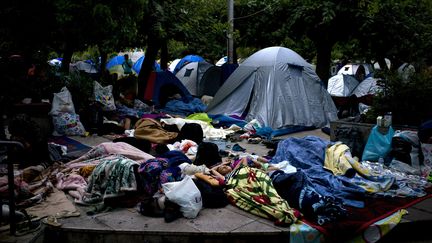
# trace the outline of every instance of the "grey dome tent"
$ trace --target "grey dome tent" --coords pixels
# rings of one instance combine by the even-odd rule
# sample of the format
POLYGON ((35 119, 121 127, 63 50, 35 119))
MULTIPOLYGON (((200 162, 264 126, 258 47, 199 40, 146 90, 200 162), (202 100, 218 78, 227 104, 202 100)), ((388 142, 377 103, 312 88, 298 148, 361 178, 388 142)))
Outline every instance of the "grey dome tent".
POLYGON ((229 77, 218 91, 207 109, 207 113, 212 114, 237 115, 243 117, 248 121, 256 118, 262 125, 276 129, 280 129, 291 126, 321 127, 328 125, 330 121, 337 120, 337 110, 330 96, 313 70, 311 65, 295 52, 287 48, 281 47, 269 47, 256 52, 244 61, 229 77))
POLYGON ((342 97, 349 97, 355 88, 358 86, 359 82, 356 78, 350 75, 341 74, 337 74, 329 79, 328 81, 327 90, 331 96, 342 97))
POLYGON ((205 95, 214 96, 221 85, 222 81, 222 77, 221 68, 205 61, 198 62, 193 62, 189 63, 184 66, 176 73, 176 77, 179 79, 192 95, 199 97, 205 95))

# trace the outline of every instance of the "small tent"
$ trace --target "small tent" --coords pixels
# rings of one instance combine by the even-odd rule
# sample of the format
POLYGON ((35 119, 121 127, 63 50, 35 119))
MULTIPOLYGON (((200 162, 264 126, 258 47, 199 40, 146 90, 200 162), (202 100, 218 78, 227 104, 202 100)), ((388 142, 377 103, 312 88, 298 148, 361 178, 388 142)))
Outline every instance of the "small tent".
POLYGON ((69 64, 71 65, 70 66, 69 70, 72 71, 80 72, 80 71, 93 74, 98 73, 98 70, 95 64, 87 61, 78 61, 74 63, 69 64))
POLYGON ((195 55, 188 55, 184 57, 183 57, 177 64, 174 69, 173 72, 175 74, 185 65, 192 62, 196 62, 205 61, 201 56, 195 55))
POLYGON ((377 83, 378 79, 372 77, 368 77, 370 78, 367 78, 358 84, 354 90, 353 89, 352 95, 354 95, 359 98, 362 97, 370 95, 375 95, 379 92, 383 90, 382 89, 377 83))
MULTIPOLYGON (((109 60, 106 65, 106 70, 108 70, 110 74, 115 74, 117 77, 117 79, 120 79, 126 76, 128 76, 124 74, 124 70, 122 66, 122 65, 125 60, 124 56, 122 55, 117 55, 109 60)), ((135 71, 133 70, 132 71, 135 75, 135 71)))
MULTIPOLYGON (((140 71, 144 60, 145 58, 145 56, 142 56, 134 63, 132 68, 135 73, 139 74, 140 71)), ((160 71, 161 69, 159 63, 158 64, 155 60, 153 67, 155 71, 160 71)))
POLYGON ((175 75, 168 71, 160 71, 158 72, 152 72, 143 87, 139 87, 139 89, 144 89, 143 94, 144 95, 143 99, 152 102, 157 108, 164 107, 169 98, 170 97, 178 93, 185 100, 189 101, 193 99, 193 97, 186 88, 175 75))
POLYGON ((221 85, 221 68, 209 63, 205 61, 198 62, 193 62, 189 63, 184 66, 176 73, 176 77, 180 80, 189 91, 193 95, 199 97, 205 95, 214 96, 221 85))
POLYGON ((113 57, 107 62, 106 67, 107 71, 108 70, 113 67, 119 65, 121 66, 122 64, 125 60, 124 56, 122 55, 118 55, 113 57))
POLYGON ((354 89, 356 88, 359 83, 359 81, 351 75, 337 74, 329 79, 328 81, 328 85, 327 90, 331 96, 340 97, 349 97, 354 89))
POLYGON ((168 69, 170 72, 174 72, 174 70, 177 64, 178 64, 181 59, 178 58, 170 62, 168 69))
POLYGON ((351 63, 345 65, 341 68, 339 70, 337 73, 338 74, 351 75, 355 76, 360 66, 363 66, 365 71, 365 76, 370 76, 373 71, 371 65, 363 63, 362 64, 358 63, 351 63))
POLYGON ((227 63, 228 58, 229 57, 225 56, 218 60, 215 65, 217 66, 221 66, 226 63, 227 63))
POLYGON ((337 111, 331 97, 323 86, 319 78, 313 70, 311 65, 295 52, 287 48, 281 47, 269 47, 256 52, 244 61, 229 77, 218 91, 207 109, 207 113, 212 114, 236 115, 245 118, 248 122, 256 118, 261 125, 270 127, 274 129, 280 129, 292 126, 320 127, 328 125, 330 121, 337 119, 337 111))
POLYGON ((55 58, 50 60, 49 59, 48 63, 50 66, 59 67, 61 66, 63 58, 55 58))

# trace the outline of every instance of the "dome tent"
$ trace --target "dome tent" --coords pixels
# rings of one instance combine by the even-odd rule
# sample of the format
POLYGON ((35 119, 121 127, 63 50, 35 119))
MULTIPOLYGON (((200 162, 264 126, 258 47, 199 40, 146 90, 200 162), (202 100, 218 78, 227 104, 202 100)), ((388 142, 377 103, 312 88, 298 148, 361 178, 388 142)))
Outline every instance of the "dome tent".
POLYGON ((281 47, 268 47, 255 53, 245 60, 229 77, 218 91, 207 109, 207 113, 212 114, 237 115, 243 117, 248 121, 256 118, 262 125, 276 129, 280 129, 291 126, 309 126, 320 127, 328 125, 330 121, 337 120, 337 110, 330 96, 317 75, 313 70, 311 65, 295 52, 287 48, 281 47))
POLYGON ((349 97, 354 89, 358 86, 359 82, 356 78, 350 75, 341 74, 337 74, 329 79, 328 81, 328 85, 327 90, 331 96, 342 97, 349 97))
POLYGON ((205 61, 201 61, 199 62, 192 62, 185 65, 176 73, 176 77, 182 82, 192 95, 199 97, 205 95, 214 96, 217 91, 220 87, 222 83, 222 77, 221 68, 209 63, 205 61))
MULTIPOLYGON (((139 74, 144 60, 145 58, 145 56, 144 55, 139 58, 138 59, 133 65, 132 70, 136 72, 135 73, 139 74)), ((158 64, 156 60, 153 67, 155 71, 161 71, 161 69, 159 63, 158 64)))
POLYGON ((174 69, 173 72, 175 74, 185 65, 192 62, 196 62, 205 61, 201 56, 195 55, 188 55, 184 57, 183 57, 177 64, 174 69))
POLYGON ((193 97, 186 88, 175 75, 168 71, 151 71, 149 78, 145 81, 143 86, 139 87, 143 92, 142 100, 150 101, 154 104, 156 108, 160 108, 165 106, 166 102, 168 101, 168 97, 174 94, 179 94, 185 102, 192 101, 193 97))

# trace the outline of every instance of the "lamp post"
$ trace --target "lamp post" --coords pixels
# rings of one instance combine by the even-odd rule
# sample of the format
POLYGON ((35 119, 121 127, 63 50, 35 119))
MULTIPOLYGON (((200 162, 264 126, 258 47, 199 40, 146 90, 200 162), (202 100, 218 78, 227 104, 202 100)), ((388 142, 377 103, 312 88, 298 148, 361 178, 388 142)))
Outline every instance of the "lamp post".
POLYGON ((226 61, 230 64, 233 64, 234 62, 234 42, 233 38, 234 24, 234 0, 227 0, 228 6, 228 19, 229 29, 227 34, 228 40, 228 56, 227 54, 228 60, 226 61))

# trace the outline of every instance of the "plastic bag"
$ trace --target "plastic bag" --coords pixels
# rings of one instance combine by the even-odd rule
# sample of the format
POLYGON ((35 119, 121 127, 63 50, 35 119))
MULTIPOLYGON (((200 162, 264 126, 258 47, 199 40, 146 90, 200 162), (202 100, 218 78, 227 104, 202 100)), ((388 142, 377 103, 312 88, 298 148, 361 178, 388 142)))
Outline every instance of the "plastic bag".
POLYGON ((162 187, 167 198, 171 201, 179 205, 184 217, 189 218, 195 218, 198 214, 202 207, 202 201, 201 194, 199 190, 191 178, 191 177, 186 175, 182 181, 163 183, 162 187))
POLYGON ((261 126, 260 122, 256 119, 254 119, 252 120, 243 127, 243 130, 247 131, 254 132, 259 129, 263 127, 261 126))
POLYGON ((424 158, 424 164, 432 168, 432 144, 422 143, 421 146, 422 151, 424 158))
POLYGON ((362 155, 362 160, 373 161, 378 161, 380 157, 385 158, 391 149, 391 143, 394 133, 393 127, 389 126, 387 134, 382 134, 379 130, 376 124, 372 129, 370 133, 362 155))
POLYGON ((94 86, 93 90, 95 101, 99 102, 103 105, 102 108, 105 111, 112 111, 116 110, 116 108, 114 98, 112 92, 113 86, 109 85, 105 87, 101 86, 97 81, 94 81, 94 86))
POLYGON ((54 131, 53 136, 63 135, 76 136, 81 135, 85 135, 86 130, 81 122, 78 114, 72 113, 62 113, 57 113, 59 114, 52 116, 53 119, 54 131))
POLYGON ((397 130, 392 139, 392 145, 391 156, 395 159, 403 162, 417 169, 419 169, 423 164, 423 155, 421 149, 420 141, 416 131, 408 131, 410 130, 401 131, 397 130))
POLYGON ((72 100, 72 96, 70 92, 67 88, 68 87, 63 87, 59 93, 54 93, 54 97, 53 98, 51 111, 48 113, 51 115, 57 115, 62 112, 73 113, 75 113, 75 110, 74 105, 72 100))

